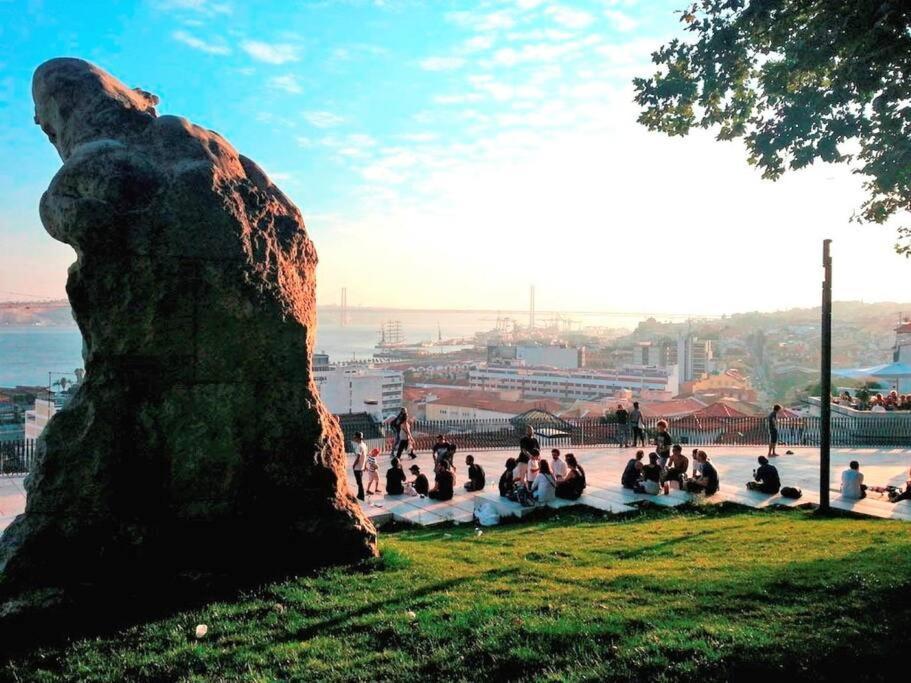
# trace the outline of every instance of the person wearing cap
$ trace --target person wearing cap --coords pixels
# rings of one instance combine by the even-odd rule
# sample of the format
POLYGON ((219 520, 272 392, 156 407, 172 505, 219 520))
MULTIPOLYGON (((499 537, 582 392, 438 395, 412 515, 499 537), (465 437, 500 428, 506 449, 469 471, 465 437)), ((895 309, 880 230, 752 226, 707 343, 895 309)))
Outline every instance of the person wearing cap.
POLYGON ((364 442, 362 432, 357 431, 354 435, 353 441, 354 443, 354 452, 355 456, 353 466, 354 477, 358 488, 357 499, 364 501, 365 495, 363 484, 363 471, 366 465, 367 451, 367 447, 364 442))
POLYGON ((426 476, 420 472, 420 469, 418 465, 413 465, 408 469, 414 477, 413 481, 408 485, 414 490, 414 495, 427 496, 429 489, 429 482, 426 476))

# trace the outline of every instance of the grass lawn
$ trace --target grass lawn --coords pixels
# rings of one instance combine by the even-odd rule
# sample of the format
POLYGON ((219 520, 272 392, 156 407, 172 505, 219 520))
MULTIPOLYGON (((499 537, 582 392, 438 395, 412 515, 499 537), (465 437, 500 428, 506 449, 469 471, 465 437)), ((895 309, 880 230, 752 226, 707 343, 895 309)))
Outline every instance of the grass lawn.
POLYGON ((591 514, 561 512, 557 517, 485 530, 480 536, 470 524, 441 530, 410 530, 381 536, 382 558, 363 570, 333 570, 272 585, 232 601, 222 601, 101 637, 32 652, 3 663, 2 675, 12 680, 148 681, 169 680, 443 680, 526 679, 549 680, 685 680, 902 679, 911 639, 911 526, 900 522, 819 516, 807 511, 652 510, 622 522, 591 514), (200 640, 193 635, 197 624, 207 624, 209 633, 200 640))

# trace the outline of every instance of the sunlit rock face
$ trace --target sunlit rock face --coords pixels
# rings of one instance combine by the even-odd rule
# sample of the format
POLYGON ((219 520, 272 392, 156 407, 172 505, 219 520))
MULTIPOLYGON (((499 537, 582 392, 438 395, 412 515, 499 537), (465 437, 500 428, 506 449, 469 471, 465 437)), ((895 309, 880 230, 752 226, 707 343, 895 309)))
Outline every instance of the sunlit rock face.
POLYGON ((129 584, 142 589, 159 578, 211 572, 241 577, 357 560, 376 555, 375 531, 346 490, 342 436, 335 422, 321 404, 309 368, 316 322, 315 283, 316 254, 299 211, 254 162, 237 153, 223 137, 179 117, 156 115, 157 97, 128 87, 94 65, 78 59, 54 59, 39 67, 32 82, 37 121, 64 160, 40 203, 41 220, 50 235, 74 248, 78 260, 70 267, 67 292, 84 339, 85 380, 66 409, 53 418, 38 445, 38 462, 27 482, 27 507, 0 539, 0 614, 15 615, 42 605, 66 604, 97 587, 129 584))

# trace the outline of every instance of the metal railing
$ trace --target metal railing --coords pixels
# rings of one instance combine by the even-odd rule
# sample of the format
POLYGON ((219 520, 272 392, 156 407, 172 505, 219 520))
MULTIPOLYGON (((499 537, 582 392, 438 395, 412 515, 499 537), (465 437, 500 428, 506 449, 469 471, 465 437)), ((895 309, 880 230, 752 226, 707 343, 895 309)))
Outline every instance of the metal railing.
MULTIPOLYGON (((416 420, 412 422, 413 447, 415 451, 430 451, 440 433, 461 452, 517 449, 526 425, 532 426, 543 449, 619 446, 624 440, 624 426, 606 418, 553 418, 523 421, 516 419, 416 420)), ((742 445, 766 445, 770 439, 766 417, 721 417, 699 418, 689 416, 669 420, 669 431, 675 443, 693 446, 742 445)), ((836 447, 894 447, 911 449, 911 413, 853 417, 833 415, 830 422, 832 445, 836 447)), ((778 419, 779 446, 818 446, 820 437, 820 417, 798 417, 778 419)), ((35 460, 35 440, 0 441, 0 474, 23 474, 29 471, 35 460)), ((390 452, 394 439, 392 429, 377 424, 381 438, 369 439, 368 444, 390 452)), ((646 450, 652 444, 657 430, 657 417, 644 420, 646 450)), ((632 443, 633 429, 628 424, 626 443, 632 443)), ((349 451, 352 434, 345 430, 344 438, 349 451)))
MULTIPOLYGON (((440 433, 461 451, 517 449, 519 440, 524 433, 525 423, 517 424, 514 419, 428 421, 416 420, 411 424, 415 451, 429 450, 440 433)), ((694 446, 733 445, 767 445, 769 441, 768 423, 766 417, 721 417, 699 418, 689 416, 669 420, 669 431, 674 442, 694 446)), ((624 426, 605 418, 562 418, 557 421, 549 420, 536 424, 534 420, 527 422, 534 428, 542 449, 552 447, 609 447, 632 442, 633 430, 631 425, 624 426)), ((891 419, 867 419, 863 417, 833 416, 830 421, 833 447, 901 447, 911 449, 911 414, 897 414, 891 419)), ((820 438, 820 417, 800 417, 778 419, 779 445, 784 446, 818 446, 820 438)), ((658 418, 644 419, 646 448, 655 440, 658 418)), ((392 432, 386 428, 386 441, 390 448, 394 438, 392 432)))
POLYGON ((28 473, 33 465, 35 458, 35 451, 36 439, 20 439, 14 440, 0 441, 0 475, 15 475, 28 473))

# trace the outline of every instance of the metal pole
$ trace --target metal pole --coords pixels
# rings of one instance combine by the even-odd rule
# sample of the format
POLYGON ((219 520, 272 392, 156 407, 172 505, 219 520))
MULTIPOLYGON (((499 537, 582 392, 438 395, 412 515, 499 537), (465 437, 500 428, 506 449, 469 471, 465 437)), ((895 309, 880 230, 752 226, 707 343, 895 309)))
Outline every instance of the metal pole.
POLYGON ((823 243, 823 259, 824 277, 822 289, 821 324, 821 391, 820 402, 821 406, 820 417, 820 510, 828 510, 829 506, 830 471, 831 413, 831 345, 832 293, 832 262, 830 254, 831 239, 825 239, 823 243))

